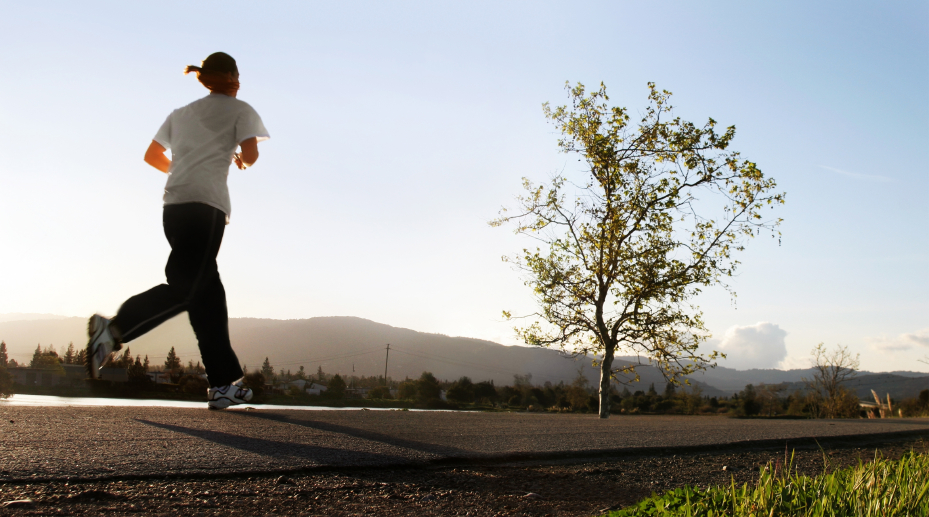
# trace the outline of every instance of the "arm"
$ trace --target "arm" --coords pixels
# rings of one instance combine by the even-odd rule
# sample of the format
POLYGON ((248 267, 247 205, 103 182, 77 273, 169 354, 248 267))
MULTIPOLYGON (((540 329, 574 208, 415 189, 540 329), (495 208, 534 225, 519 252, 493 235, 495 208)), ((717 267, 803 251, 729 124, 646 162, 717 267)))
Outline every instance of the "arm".
POLYGON ((253 165, 259 157, 257 137, 252 137, 241 142, 240 144, 241 152, 235 154, 234 159, 237 166, 240 170, 242 170, 253 165))
POLYGON ((144 158, 144 161, 158 170, 167 174, 171 165, 171 160, 164 154, 166 150, 161 144, 153 140, 146 151, 144 158))

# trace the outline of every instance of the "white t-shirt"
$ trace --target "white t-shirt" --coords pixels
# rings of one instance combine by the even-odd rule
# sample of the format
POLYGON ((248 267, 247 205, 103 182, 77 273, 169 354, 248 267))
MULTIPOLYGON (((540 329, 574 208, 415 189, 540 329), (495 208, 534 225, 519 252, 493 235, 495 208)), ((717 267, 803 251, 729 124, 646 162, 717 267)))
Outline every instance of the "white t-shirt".
POLYGON ((269 135, 256 111, 248 104, 235 98, 220 94, 211 94, 172 112, 155 135, 154 140, 167 149, 172 150, 172 160, 164 196, 164 205, 197 202, 207 204, 224 212, 228 219, 231 213, 231 205, 227 182, 228 173, 237 146, 246 139, 257 137, 259 141, 268 139, 269 135))

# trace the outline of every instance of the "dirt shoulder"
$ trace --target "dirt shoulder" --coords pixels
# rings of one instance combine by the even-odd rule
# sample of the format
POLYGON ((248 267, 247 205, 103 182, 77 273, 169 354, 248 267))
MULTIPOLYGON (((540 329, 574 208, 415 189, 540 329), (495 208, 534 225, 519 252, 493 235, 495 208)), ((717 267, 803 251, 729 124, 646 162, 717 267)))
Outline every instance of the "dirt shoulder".
MULTIPOLYGON (((686 485, 701 486, 749 482, 757 478, 758 467, 784 458, 784 447, 733 446, 703 450, 681 450, 596 459, 496 464, 478 463, 412 468, 349 468, 309 470, 288 475, 148 478, 134 480, 0 484, 0 502, 29 499, 33 501, 0 509, 0 515, 129 515, 141 513, 159 515, 388 515, 457 515, 480 516, 511 515, 594 516, 603 510, 631 504, 650 494, 686 485)), ((924 436, 862 438, 820 441, 825 454, 813 443, 798 444, 793 462, 803 474, 816 475, 824 470, 824 455, 829 469, 841 468, 873 459, 876 450, 886 458, 897 458, 909 451, 929 452, 929 433, 924 436)))

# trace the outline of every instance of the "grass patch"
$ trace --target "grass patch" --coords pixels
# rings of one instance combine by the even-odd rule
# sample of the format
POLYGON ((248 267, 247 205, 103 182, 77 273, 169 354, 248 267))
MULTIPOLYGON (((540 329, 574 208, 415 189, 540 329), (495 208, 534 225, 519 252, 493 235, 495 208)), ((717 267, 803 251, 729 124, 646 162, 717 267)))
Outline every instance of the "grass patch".
POLYGON ((929 516, 929 455, 910 452, 899 460, 886 460, 877 455, 874 461, 812 477, 797 474, 793 468, 793 455, 783 464, 779 461, 763 468, 755 484, 719 486, 702 489, 689 487, 679 488, 659 496, 655 495, 631 507, 609 513, 609 517, 653 516, 758 516, 866 517, 873 516, 929 516))

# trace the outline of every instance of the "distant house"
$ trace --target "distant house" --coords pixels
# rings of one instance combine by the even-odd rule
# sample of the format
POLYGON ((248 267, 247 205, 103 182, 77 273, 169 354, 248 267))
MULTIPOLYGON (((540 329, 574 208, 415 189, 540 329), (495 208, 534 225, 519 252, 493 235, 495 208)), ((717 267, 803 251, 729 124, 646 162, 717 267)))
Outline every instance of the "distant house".
POLYGON ((353 399, 361 399, 366 398, 370 388, 347 388, 345 394, 346 398, 353 399))
POLYGON ((327 387, 324 385, 315 382, 311 382, 306 385, 304 389, 308 394, 313 395, 322 395, 323 392, 327 391, 327 387))
POLYGON ((293 380, 295 381, 283 382, 279 383, 276 385, 274 385, 274 389, 281 392, 286 392, 292 388, 296 388, 300 390, 304 390, 306 385, 309 383, 305 380, 293 380))
POLYGON ((151 381, 156 384, 167 384, 171 383, 170 372, 158 371, 153 371, 146 374, 151 381))
POLYGON ((43 386, 48 387, 57 386, 65 380, 66 376, 61 370, 55 369, 21 368, 11 368, 7 370, 12 377, 14 384, 18 384, 24 386, 43 386))

